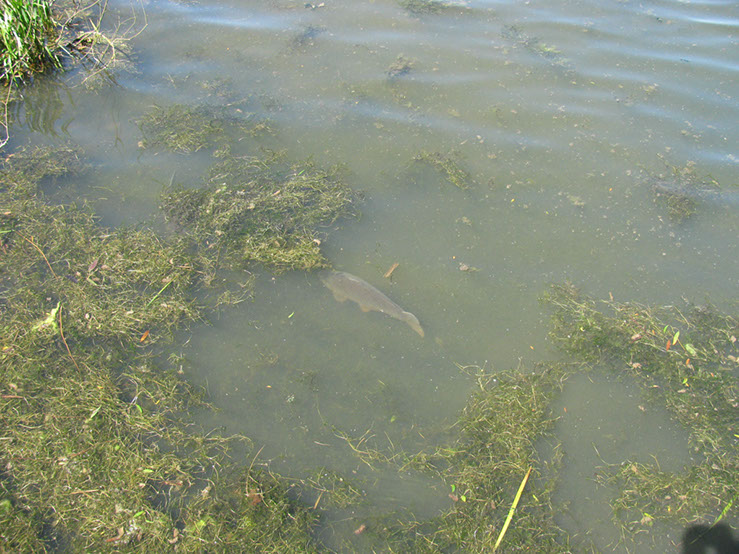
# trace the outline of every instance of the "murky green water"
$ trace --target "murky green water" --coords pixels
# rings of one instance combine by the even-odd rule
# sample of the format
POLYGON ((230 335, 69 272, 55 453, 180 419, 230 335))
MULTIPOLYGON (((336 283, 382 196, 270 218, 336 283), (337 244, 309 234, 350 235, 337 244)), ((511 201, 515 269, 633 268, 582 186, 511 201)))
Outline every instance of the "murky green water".
MULTIPOLYGON (((212 160, 210 152, 182 155, 142 151, 137 121, 154 105, 227 105, 230 116, 267 118, 275 133, 258 137, 234 137, 233 152, 254 154, 262 147, 285 150, 291 159, 313 158, 319 165, 346 164, 352 186, 365 192, 361 220, 337 224, 321 246, 336 268, 365 278, 419 318, 427 334, 423 340, 401 322, 336 302, 313 274, 258 275, 255 298, 223 312, 212 324, 192 328, 175 349, 186 357, 185 376, 207 386, 218 413, 198 415, 203 425, 248 435, 262 451, 255 462, 300 479, 323 467, 353 477, 368 494, 364 504, 335 514, 327 521, 326 541, 343 546, 359 518, 406 509, 419 518, 432 517, 451 503, 442 484, 412 472, 373 470, 361 463, 338 433, 371 437, 376 445, 413 452, 442 441, 474 385, 454 364, 505 368, 555 356, 546 343, 547 315, 537 300, 548 282, 570 280, 597 297, 668 304, 709 299, 720 307, 736 301, 739 284, 739 191, 737 184, 739 130, 737 16, 734 2, 471 1, 432 15, 411 15, 392 0, 307 3, 300 1, 150 1, 135 5, 119 0, 110 2, 110 22, 136 14, 135 28, 147 27, 133 40, 135 72, 118 74, 115 85, 93 92, 67 82, 41 83, 12 129, 12 145, 69 141, 83 146, 94 169, 91 178, 47 192, 60 200, 86 198, 109 226, 157 220, 160 190, 171 181, 195 186, 212 160), (725 193, 698 198, 697 212, 684 223, 672 221, 663 205, 654 202, 653 181, 672 176, 672 168, 692 167, 696 176, 713 176, 725 193), (449 153, 470 173, 471 187, 460 191, 431 167, 412 161, 421 151, 449 153), (400 264, 389 281, 382 276, 395 261, 400 264)), ((691 461, 682 431, 653 408, 645 415, 621 383, 596 376, 595 382, 577 381, 562 400, 568 414, 557 429, 566 452, 561 499, 573 501, 561 524, 592 538, 606 551, 623 551, 606 510, 607 492, 592 493, 593 444, 609 463, 655 455, 664 466, 676 469, 691 461)))

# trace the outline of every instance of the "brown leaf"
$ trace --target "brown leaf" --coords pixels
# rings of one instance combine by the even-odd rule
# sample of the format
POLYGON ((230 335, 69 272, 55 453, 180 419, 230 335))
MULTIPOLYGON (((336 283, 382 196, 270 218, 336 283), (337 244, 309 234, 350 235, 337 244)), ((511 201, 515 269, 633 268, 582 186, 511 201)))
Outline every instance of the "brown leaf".
POLYGON ((115 542, 121 539, 124 535, 124 531, 123 527, 119 527, 121 528, 118 528, 118 532, 117 536, 108 538, 105 542, 107 543, 111 542, 115 542))

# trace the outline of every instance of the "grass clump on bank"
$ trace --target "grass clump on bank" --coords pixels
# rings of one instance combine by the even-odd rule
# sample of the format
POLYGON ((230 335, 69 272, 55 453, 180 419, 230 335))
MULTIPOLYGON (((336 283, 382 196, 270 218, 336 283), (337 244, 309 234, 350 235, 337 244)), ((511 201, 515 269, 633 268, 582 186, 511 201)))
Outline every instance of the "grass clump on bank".
POLYGON ((342 180, 340 167, 322 171, 309 161, 290 165, 279 155, 258 158, 227 155, 212 167, 203 187, 198 189, 173 188, 165 191, 162 201, 162 208, 168 219, 187 231, 199 253, 210 260, 217 258, 227 267, 240 268, 250 263, 261 263, 274 271, 323 267, 327 264, 321 252, 317 229, 332 224, 342 217, 356 216, 356 196, 342 180))
POLYGON ((603 479, 618 484, 620 492, 613 505, 617 522, 630 531, 636 532, 648 528, 658 519, 668 520, 684 525, 699 521, 714 522, 730 513, 739 501, 739 390, 738 366, 739 354, 739 320, 708 306, 688 306, 683 310, 672 306, 659 309, 630 303, 603 302, 601 307, 569 284, 551 287, 546 299, 555 308, 551 338, 566 352, 588 361, 606 361, 614 368, 635 378, 652 401, 664 405, 689 432, 690 444, 703 461, 680 473, 664 472, 657 465, 625 463, 609 467, 603 479))
MULTIPOLYGON (((4 136, 0 140, 0 146, 4 146, 9 139, 8 121, 11 113, 9 105, 20 98, 15 89, 31 81, 35 76, 51 69, 61 69, 67 65, 84 69, 80 74, 83 83, 91 87, 96 83, 116 83, 112 71, 119 69, 131 69, 129 39, 141 31, 134 28, 138 25, 136 15, 126 22, 126 29, 120 23, 110 32, 101 30, 108 3, 97 0, 81 6, 77 1, 64 0, 53 2, 49 0, 3 0, 0 21, 0 85, 4 86, 0 106, 0 128, 4 130, 4 136)), ((32 122, 31 127, 37 129, 42 122, 46 130, 50 128, 48 119, 59 115, 46 108, 42 117, 37 113, 32 115, 42 120, 32 122)), ((26 117, 31 118, 31 114, 26 113, 26 117)))
POLYGON ((46 0, 2 0, 2 18, 0 18, 0 57, 2 61, 2 70, 0 80, 6 82, 25 77, 33 73, 41 72, 52 67, 60 67, 54 46, 57 37, 56 24, 51 12, 51 3, 46 0))

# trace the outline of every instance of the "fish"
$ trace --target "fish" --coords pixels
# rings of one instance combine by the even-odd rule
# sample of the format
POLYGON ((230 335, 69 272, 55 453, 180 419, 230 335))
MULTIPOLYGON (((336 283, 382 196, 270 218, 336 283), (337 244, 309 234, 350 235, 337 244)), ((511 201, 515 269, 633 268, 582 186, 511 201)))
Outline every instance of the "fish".
POLYGON ((415 315, 403 309, 379 290, 362 279, 349 273, 330 270, 319 273, 319 277, 323 284, 330 290, 337 301, 342 302, 348 299, 356 302, 363 312, 377 311, 404 322, 422 337, 426 336, 424 331, 415 315))

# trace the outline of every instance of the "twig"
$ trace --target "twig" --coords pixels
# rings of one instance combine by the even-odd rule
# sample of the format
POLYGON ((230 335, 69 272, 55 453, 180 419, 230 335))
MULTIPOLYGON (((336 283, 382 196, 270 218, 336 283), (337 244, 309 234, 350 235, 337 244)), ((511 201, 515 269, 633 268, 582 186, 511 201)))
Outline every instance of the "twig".
POLYGON ((67 350, 69 356, 78 371, 80 370, 79 366, 73 356, 66 340, 63 333, 62 320, 62 310, 60 307, 58 316, 59 322, 59 328, 61 337, 64 344, 67 350))
POLYGON ((54 278, 58 278, 51 266, 49 261, 43 252, 40 248, 35 242, 24 235, 18 232, 19 236, 20 236, 25 240, 35 247, 42 256, 47 264, 54 278))

